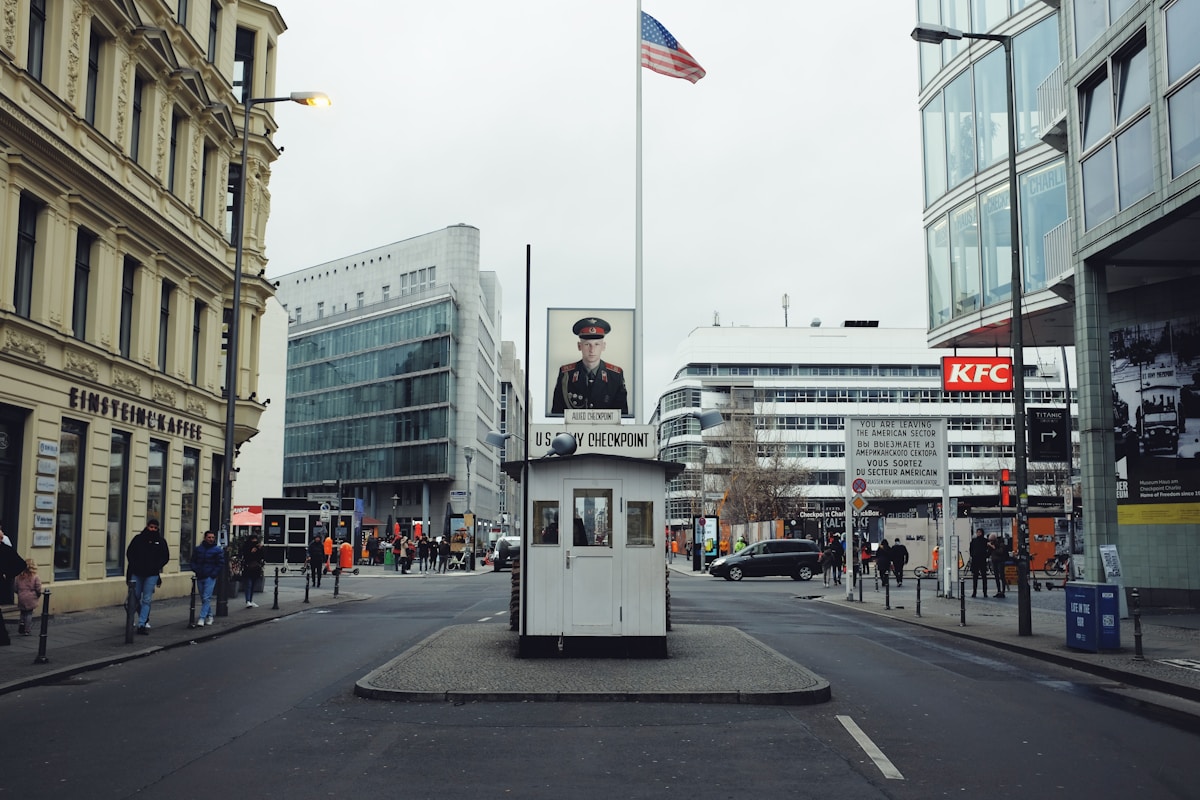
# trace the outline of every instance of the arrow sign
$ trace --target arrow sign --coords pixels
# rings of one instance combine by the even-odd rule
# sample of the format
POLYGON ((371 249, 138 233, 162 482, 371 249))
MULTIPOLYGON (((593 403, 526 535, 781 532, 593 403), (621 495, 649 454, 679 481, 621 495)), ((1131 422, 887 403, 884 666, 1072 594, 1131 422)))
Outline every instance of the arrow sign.
POLYGON ((1030 442, 1028 461, 1053 462, 1071 462, 1071 438, 1069 434, 1070 421, 1067 410, 1063 408, 1027 408, 1027 425, 1030 442))

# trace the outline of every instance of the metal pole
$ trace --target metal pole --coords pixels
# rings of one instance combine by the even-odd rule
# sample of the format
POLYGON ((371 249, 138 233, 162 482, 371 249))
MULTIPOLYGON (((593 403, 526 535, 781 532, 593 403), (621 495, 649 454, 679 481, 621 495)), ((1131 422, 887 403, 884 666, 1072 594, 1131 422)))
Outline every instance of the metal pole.
POLYGON ((1140 661, 1144 660, 1142 644, 1142 634, 1139 590, 1136 587, 1131 589, 1131 598, 1133 606, 1134 633, 1135 645, 1135 653, 1134 660, 1140 661))
POLYGON ((50 589, 43 589, 43 603, 40 623, 39 644, 38 652, 34 662, 36 664, 44 664, 49 662, 46 652, 48 635, 49 605, 51 593, 50 589))
POLYGON ((919 576, 916 580, 916 616, 921 617, 921 592, 923 580, 919 576))
POLYGON ((190 601, 189 610, 189 620, 188 627, 192 628, 196 627, 196 610, 197 588, 197 581, 194 574, 191 579, 190 601))
POLYGON ((272 610, 279 610, 279 579, 280 571, 279 567, 275 567, 274 576, 274 594, 272 610))

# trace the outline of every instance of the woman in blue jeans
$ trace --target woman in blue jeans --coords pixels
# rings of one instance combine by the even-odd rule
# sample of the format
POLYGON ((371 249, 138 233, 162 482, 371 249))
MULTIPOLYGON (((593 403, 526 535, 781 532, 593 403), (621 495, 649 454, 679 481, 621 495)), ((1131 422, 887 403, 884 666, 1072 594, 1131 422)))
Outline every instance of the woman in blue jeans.
POLYGON ((212 531, 205 531, 202 542, 193 549, 191 560, 191 567, 196 577, 197 589, 201 599, 201 608, 197 626, 212 625, 214 621, 212 607, 212 595, 217 580, 223 569, 225 558, 224 550, 217 542, 216 534, 212 531))

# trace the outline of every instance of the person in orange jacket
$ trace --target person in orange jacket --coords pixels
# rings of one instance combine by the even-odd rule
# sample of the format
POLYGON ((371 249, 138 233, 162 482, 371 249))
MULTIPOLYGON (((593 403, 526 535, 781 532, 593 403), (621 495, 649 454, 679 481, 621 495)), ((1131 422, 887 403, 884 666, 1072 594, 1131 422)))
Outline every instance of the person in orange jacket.
POLYGON ((325 556, 325 573, 329 573, 332 561, 333 543, 331 533, 327 533, 323 543, 325 556))

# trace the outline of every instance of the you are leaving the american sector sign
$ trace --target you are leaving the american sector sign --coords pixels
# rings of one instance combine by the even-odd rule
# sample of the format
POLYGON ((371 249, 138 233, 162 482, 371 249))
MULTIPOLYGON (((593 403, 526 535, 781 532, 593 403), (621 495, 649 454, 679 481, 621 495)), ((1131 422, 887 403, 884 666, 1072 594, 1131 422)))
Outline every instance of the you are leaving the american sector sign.
POLYGON ((847 484, 859 477, 866 482, 868 496, 875 490, 892 489, 941 489, 945 484, 947 473, 947 442, 945 418, 917 417, 848 417, 846 425, 847 484))

